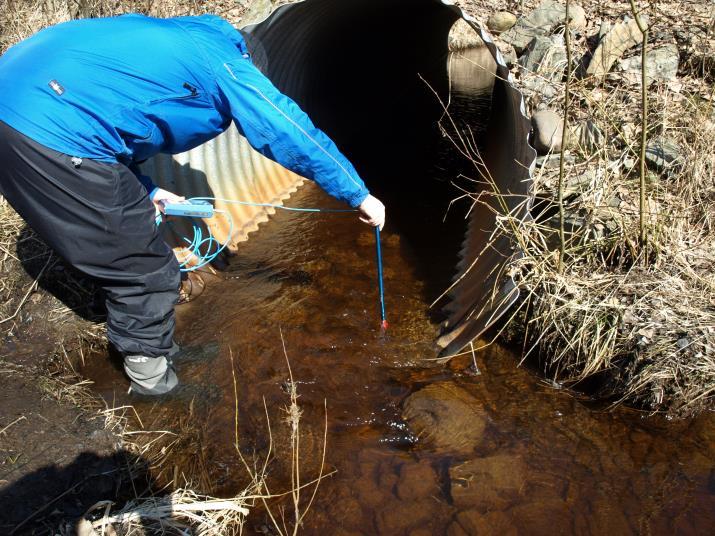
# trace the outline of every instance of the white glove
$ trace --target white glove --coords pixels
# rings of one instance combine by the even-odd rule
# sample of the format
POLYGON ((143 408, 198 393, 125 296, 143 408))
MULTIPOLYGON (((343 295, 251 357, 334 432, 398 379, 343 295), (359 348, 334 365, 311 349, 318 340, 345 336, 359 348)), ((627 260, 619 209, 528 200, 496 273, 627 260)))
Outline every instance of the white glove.
POLYGON ((380 231, 384 226, 386 217, 384 204, 372 195, 368 195, 358 208, 361 214, 359 220, 372 226, 379 227, 380 231))
POLYGON ((181 202, 185 201, 185 197, 177 195, 161 188, 157 188, 152 194, 151 199, 155 206, 157 213, 164 213, 164 206, 167 204, 181 203, 181 202))

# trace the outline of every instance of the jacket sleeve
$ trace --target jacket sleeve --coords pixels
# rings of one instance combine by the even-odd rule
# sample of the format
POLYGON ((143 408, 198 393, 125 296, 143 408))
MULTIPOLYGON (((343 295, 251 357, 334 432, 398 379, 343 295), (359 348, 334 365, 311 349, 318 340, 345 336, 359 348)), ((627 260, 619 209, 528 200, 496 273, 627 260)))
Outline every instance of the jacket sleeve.
POLYGON ((240 58, 223 64, 217 71, 217 79, 219 87, 230 106, 230 112, 239 131, 257 151, 288 169, 302 176, 313 180, 328 194, 355 207, 359 206, 368 194, 367 188, 352 165, 326 134, 317 128, 294 101, 279 91, 253 64, 250 59, 240 58))

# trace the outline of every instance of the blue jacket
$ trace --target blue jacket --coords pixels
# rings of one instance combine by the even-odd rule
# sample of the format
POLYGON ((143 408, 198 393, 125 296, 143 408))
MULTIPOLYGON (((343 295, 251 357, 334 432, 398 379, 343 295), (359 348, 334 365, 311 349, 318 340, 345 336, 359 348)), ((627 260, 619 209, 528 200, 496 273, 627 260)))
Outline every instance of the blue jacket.
POLYGON ((256 150, 287 168, 318 183, 329 194, 356 208, 369 193, 353 166, 324 133, 316 128, 295 102, 278 91, 252 63, 241 34, 226 21, 213 15, 159 19, 134 14, 113 18, 77 20, 51 27, 10 48, 0 59, 0 120, 47 147, 74 156, 131 165, 161 152, 174 154, 194 148, 226 130, 232 121, 256 150))

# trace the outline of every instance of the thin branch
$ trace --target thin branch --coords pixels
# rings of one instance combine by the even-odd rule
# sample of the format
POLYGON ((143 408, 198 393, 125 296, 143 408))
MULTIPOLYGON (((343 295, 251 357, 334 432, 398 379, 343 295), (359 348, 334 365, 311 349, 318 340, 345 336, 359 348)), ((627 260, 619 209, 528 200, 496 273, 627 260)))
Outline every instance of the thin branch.
POLYGON ((567 57, 567 71, 564 100, 564 108, 562 129, 561 154, 559 170, 558 191, 559 221, 559 235, 560 245, 558 263, 558 267, 559 273, 563 273, 566 247, 564 224, 565 217, 564 200, 565 148, 566 150, 568 131, 568 117, 570 105, 570 97, 572 69, 572 56, 570 34, 570 0, 566 0, 565 9, 565 42, 567 57))
POLYGON ((642 35, 641 60, 641 99, 642 115, 641 119, 642 125, 640 154, 639 158, 640 162, 640 182, 639 186, 640 192, 640 205, 639 209, 640 215, 640 232, 639 236, 642 256, 644 264, 647 263, 647 232, 645 223, 646 207, 646 152, 648 121, 648 102, 647 79, 646 52, 649 33, 649 30, 640 17, 639 12, 635 4, 635 0, 630 0, 631 10, 637 25, 642 35))

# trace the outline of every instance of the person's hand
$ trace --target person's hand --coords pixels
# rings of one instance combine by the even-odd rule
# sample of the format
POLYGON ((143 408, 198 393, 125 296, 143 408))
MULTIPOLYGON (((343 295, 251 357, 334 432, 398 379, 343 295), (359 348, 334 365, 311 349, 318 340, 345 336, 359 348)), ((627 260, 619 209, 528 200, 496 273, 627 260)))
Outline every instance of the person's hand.
POLYGON ((185 201, 185 197, 177 195, 161 188, 156 188, 155 192, 152 193, 151 199, 155 206, 157 212, 164 213, 164 208, 166 204, 180 203, 185 201))
POLYGON ((381 231, 384 226, 386 217, 384 204, 372 195, 368 195, 358 208, 361 214, 360 221, 379 228, 381 231))

